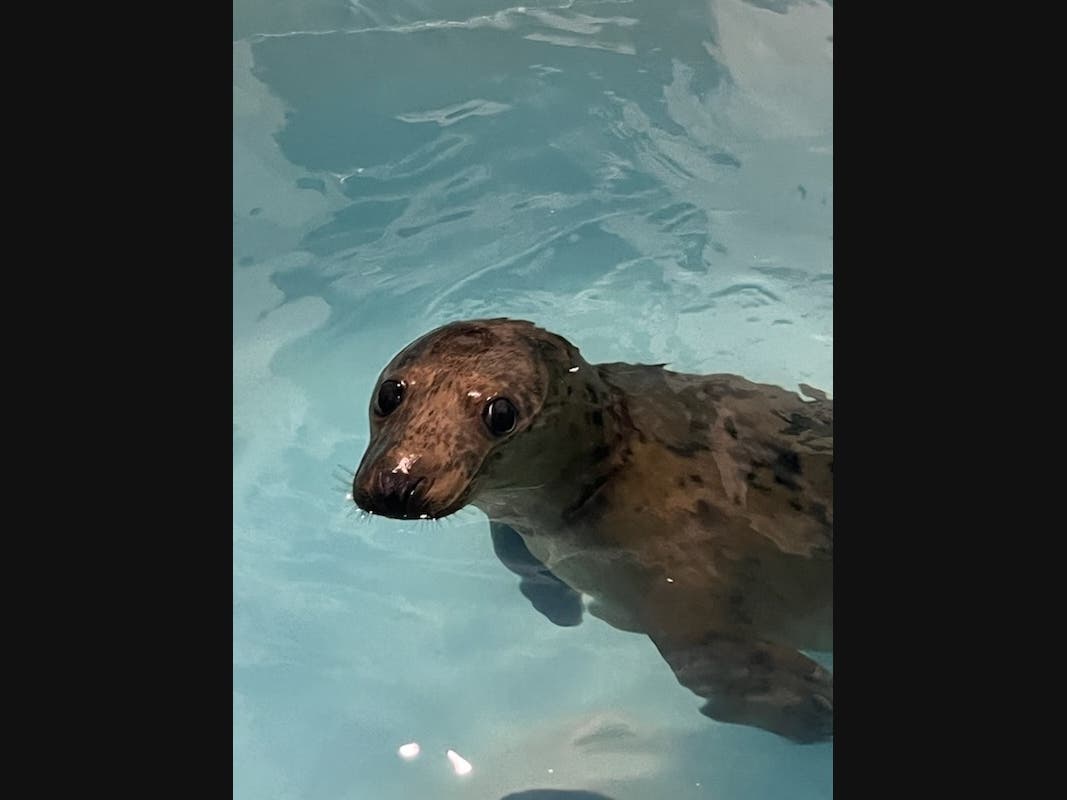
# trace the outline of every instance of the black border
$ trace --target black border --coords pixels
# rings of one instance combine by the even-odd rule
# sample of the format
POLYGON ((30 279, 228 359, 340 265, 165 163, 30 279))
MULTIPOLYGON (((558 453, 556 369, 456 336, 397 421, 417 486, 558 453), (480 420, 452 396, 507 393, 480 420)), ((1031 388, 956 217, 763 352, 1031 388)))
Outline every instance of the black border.
MULTIPOLYGON (((66 32, 67 70, 85 90, 64 99, 60 118, 29 102, 27 135, 59 155, 36 163, 34 197, 46 207, 72 200, 62 221, 42 219, 41 242, 57 253, 40 268, 27 315, 63 319, 63 339, 40 354, 53 380, 62 400, 50 406, 40 424, 61 427, 59 479, 40 500, 53 513, 33 557, 13 547, 8 569, 27 576, 22 607, 57 588, 50 614, 37 614, 38 634, 26 633, 35 669, 26 670, 28 681, 60 686, 59 695, 25 710, 43 733, 64 721, 69 775, 195 798, 232 768, 232 652, 231 473, 225 451, 232 396, 232 356, 224 345, 230 306, 225 265, 231 148, 225 120, 232 120, 231 48, 221 10, 191 21, 165 17, 101 39, 72 28, 66 32)), ((966 577, 949 551, 971 535, 945 506, 964 474, 949 431, 975 413, 955 379, 967 360, 963 331, 971 309, 952 289, 982 262, 967 262, 945 222, 955 211, 945 190, 959 138, 938 137, 947 94, 962 87, 932 78, 932 68, 961 37, 959 28, 937 26, 936 11, 851 5, 835 26, 835 121, 835 395, 837 435, 835 513, 847 539, 835 553, 837 718, 833 781, 841 797, 915 791, 925 775, 938 775, 946 739, 968 738, 957 714, 972 703, 958 625, 965 610, 940 604, 966 577)))

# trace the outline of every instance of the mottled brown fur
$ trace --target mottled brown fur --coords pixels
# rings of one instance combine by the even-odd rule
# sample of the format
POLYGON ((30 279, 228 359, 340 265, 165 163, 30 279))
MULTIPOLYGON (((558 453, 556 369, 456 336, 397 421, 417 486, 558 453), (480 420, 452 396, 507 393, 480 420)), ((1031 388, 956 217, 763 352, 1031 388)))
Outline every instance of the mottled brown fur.
POLYGON ((682 684, 708 700, 703 712, 719 720, 758 726, 799 741, 818 741, 832 734, 832 676, 797 650, 832 650, 833 455, 832 402, 820 391, 802 385, 807 401, 779 387, 754 383, 735 375, 684 375, 654 365, 588 364, 568 341, 526 322, 500 319, 452 323, 419 339, 394 358, 379 378, 404 381, 406 399, 385 419, 372 415, 372 438, 353 485, 357 504, 371 508, 378 475, 403 462, 413 478, 422 476, 426 514, 437 518, 470 503, 485 511, 498 531, 513 528, 531 554, 518 574, 537 575, 539 591, 556 579, 562 590, 594 597, 589 610, 619 629, 649 634, 682 684), (508 397, 519 411, 515 431, 495 438, 483 422, 484 405, 494 397, 508 397))

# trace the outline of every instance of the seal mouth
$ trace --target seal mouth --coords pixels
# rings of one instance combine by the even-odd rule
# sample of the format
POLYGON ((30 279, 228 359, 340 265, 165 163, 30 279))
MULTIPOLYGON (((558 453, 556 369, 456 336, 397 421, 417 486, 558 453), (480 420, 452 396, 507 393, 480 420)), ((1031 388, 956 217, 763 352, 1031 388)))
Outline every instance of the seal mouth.
POLYGON ((359 489, 358 474, 353 486, 353 499, 362 510, 371 513, 399 519, 410 519, 428 516, 426 497, 427 482, 425 477, 416 477, 400 472, 390 472, 382 471, 372 478, 368 489, 359 489))
POLYGON ((471 492, 469 485, 458 498, 442 508, 436 506, 426 495, 432 482, 423 477, 408 479, 404 476, 396 477, 391 473, 382 473, 378 477, 373 491, 354 489, 352 495, 354 502, 361 510, 370 514, 398 520, 435 520, 447 517, 461 510, 466 504, 471 492))

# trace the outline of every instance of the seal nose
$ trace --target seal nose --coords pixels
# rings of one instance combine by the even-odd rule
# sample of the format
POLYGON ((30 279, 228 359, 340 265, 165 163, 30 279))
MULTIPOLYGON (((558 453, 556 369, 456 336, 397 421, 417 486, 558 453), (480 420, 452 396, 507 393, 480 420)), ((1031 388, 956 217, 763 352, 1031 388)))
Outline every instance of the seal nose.
POLYGON ((375 512, 394 518, 411 518, 422 515, 425 496, 422 492, 425 481, 425 477, 416 477, 401 473, 388 471, 379 473, 378 480, 378 492, 373 503, 375 512))

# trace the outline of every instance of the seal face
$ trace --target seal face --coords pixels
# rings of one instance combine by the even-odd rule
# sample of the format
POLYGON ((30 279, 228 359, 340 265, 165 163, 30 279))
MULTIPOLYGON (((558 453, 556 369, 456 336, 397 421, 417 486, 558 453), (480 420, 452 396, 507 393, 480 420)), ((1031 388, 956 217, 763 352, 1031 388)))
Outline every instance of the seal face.
POLYGON ((399 519, 445 517, 472 501, 477 493, 491 493, 558 477, 560 448, 573 449, 566 437, 580 432, 577 424, 568 426, 565 419, 576 414, 571 398, 579 384, 582 365, 592 372, 571 344, 524 321, 488 320, 453 323, 427 334, 404 349, 382 371, 373 394, 370 411, 371 441, 356 474, 352 488, 355 501, 365 511, 399 519))
POLYGON ((365 511, 400 519, 444 517, 470 503, 488 514, 495 553, 520 579, 520 589, 540 613, 559 625, 578 625, 583 614, 582 593, 595 598, 588 610, 618 628, 648 634, 682 684, 707 700, 701 712, 720 721, 756 726, 804 743, 832 737, 832 675, 798 651, 832 649, 833 449, 832 402, 820 391, 802 385, 806 397, 734 375, 685 375, 649 365, 589 364, 566 339, 521 320, 494 319, 456 322, 431 331, 401 351, 383 370, 370 396, 371 439, 353 481, 353 499, 365 511))

